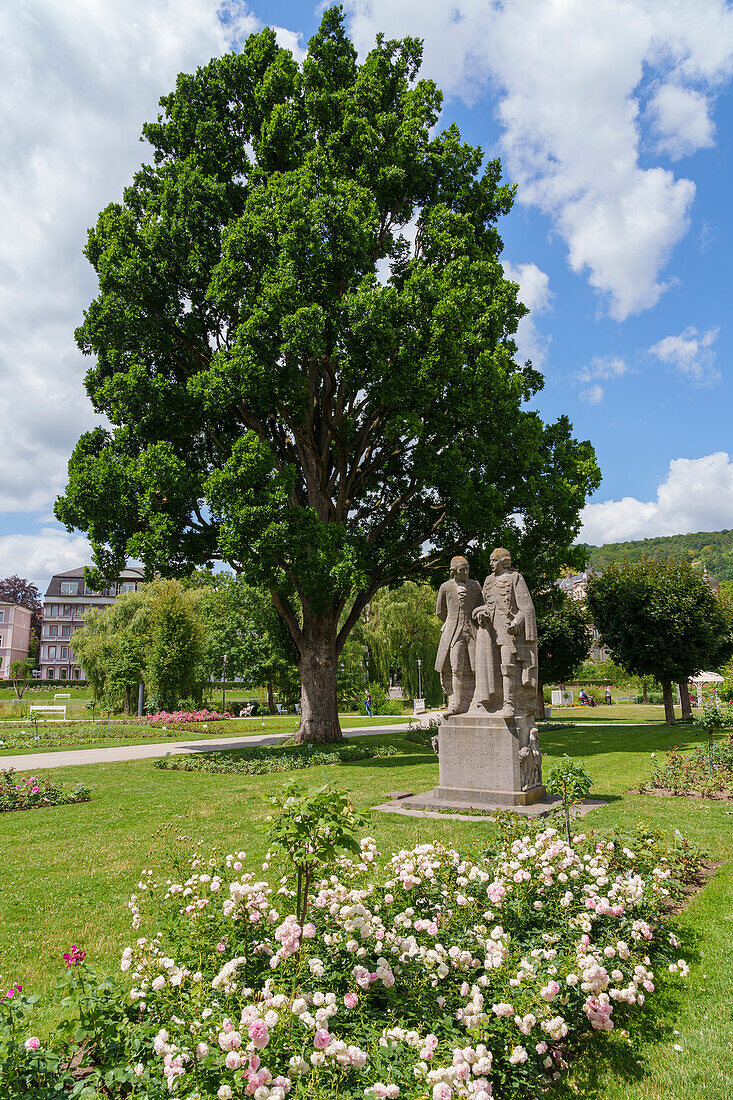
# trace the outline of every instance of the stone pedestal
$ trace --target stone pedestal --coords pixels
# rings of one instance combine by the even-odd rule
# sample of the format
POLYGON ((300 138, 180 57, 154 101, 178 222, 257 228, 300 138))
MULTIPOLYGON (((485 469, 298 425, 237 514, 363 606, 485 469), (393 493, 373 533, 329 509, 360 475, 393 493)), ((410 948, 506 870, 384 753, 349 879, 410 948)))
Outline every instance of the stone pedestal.
POLYGON ((439 729, 439 785, 433 791, 416 797, 413 803, 473 807, 478 809, 533 805, 546 797, 545 787, 541 783, 527 790, 522 790, 520 751, 528 742, 534 719, 527 716, 509 718, 485 712, 459 714, 445 719, 439 729))

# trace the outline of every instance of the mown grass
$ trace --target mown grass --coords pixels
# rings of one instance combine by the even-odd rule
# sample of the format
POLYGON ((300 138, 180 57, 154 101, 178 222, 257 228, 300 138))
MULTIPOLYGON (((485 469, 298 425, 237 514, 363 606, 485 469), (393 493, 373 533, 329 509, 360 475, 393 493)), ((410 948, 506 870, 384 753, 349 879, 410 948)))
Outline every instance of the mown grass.
MULTIPOLYGON (((5 981, 20 980, 28 991, 48 991, 59 972, 60 956, 72 941, 85 947, 97 969, 116 971, 121 950, 132 939, 126 902, 144 868, 165 872, 175 852, 188 851, 199 841, 203 851, 245 849, 252 863, 265 855, 269 795, 294 778, 287 774, 250 776, 160 771, 149 761, 64 768, 64 782, 85 781, 95 789, 91 804, 0 816, 0 865, 3 869, 3 889, 0 895, 0 973, 5 981)), ((733 953, 729 947, 733 908, 733 866, 726 862, 680 918, 696 954, 686 994, 650 1027, 639 1047, 631 1051, 618 1035, 608 1041, 605 1058, 578 1067, 578 1095, 606 1100, 729 1100, 733 1095, 733 1015, 729 991, 733 984, 733 953)), ((718 861, 730 861, 733 850, 733 817, 724 804, 640 795, 632 790, 650 776, 652 756, 676 744, 690 746, 701 740, 693 727, 642 724, 632 727, 597 726, 544 732, 545 767, 566 751, 583 763, 594 779, 593 794, 609 801, 584 819, 584 828, 633 828, 638 822, 673 833, 676 827, 718 861)), ((297 778, 308 786, 327 780, 352 791, 359 807, 378 805, 390 790, 426 790, 438 780, 436 756, 394 733, 375 738, 398 746, 398 756, 317 769, 297 778)), ((440 838, 467 850, 479 851, 495 827, 490 822, 443 820, 374 813, 370 829, 383 850, 440 838)), ((53 1022, 47 1010, 36 1019, 39 1034, 53 1022)))

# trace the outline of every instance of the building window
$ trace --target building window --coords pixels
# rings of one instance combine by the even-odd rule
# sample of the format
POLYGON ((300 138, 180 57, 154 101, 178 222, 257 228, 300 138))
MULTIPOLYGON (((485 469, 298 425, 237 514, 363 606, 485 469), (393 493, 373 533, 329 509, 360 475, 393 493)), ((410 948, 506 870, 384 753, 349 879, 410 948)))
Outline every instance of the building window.
POLYGON ((48 637, 58 637, 58 626, 54 625, 50 625, 48 629, 48 637))
POLYGON ((65 680, 67 677, 67 670, 65 667, 59 669, 59 679, 65 680))
POLYGON ((64 605, 63 610, 63 616, 68 618, 72 616, 72 605, 64 605))
POLYGON ((63 596, 74 596, 78 595, 78 581, 61 581, 60 586, 60 594, 63 596))
POLYGON ((48 659, 55 659, 57 654, 57 647, 54 645, 48 647, 48 659))
POLYGON ((137 590, 137 584, 134 582, 126 582, 118 583, 118 593, 128 593, 133 592, 137 590))
POLYGON ((62 646, 60 655, 62 660, 67 660, 68 658, 68 647, 64 646, 62 646))
POLYGON ((80 679, 81 671, 78 667, 74 669, 73 677, 76 681, 80 679))
POLYGON ((5 613, 4 609, 0 609, 0 622, 4 622, 4 619, 5 613))
POLYGON ((47 679, 53 679, 55 675, 54 670, 53 668, 48 668, 47 671, 47 679))
POLYGON ((63 625, 61 628, 61 633, 62 637, 66 637, 66 638, 70 637, 71 629, 70 625, 63 625))
POLYGON ((56 617, 58 614, 58 605, 54 604, 48 604, 47 607, 47 613, 49 617, 56 617))

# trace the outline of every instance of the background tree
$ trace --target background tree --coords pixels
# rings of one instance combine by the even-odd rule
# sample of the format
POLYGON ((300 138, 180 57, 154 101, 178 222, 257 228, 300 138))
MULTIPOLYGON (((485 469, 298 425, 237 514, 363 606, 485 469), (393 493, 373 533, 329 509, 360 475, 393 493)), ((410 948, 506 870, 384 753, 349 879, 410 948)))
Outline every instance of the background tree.
POLYGON ((85 382, 95 410, 112 424, 82 436, 70 460, 67 490, 55 507, 61 522, 89 533, 99 574, 113 578, 130 555, 171 576, 219 558, 269 593, 298 650, 302 711, 298 740, 340 740, 337 706, 338 655, 364 608, 381 587, 424 576, 470 544, 486 556, 497 542, 509 547, 526 573, 530 564, 551 577, 577 534, 579 510, 599 480, 592 447, 574 440, 567 417, 547 426, 525 405, 543 383, 531 364, 517 365, 513 334, 526 310, 503 275, 497 219, 511 209, 514 189, 501 183, 501 165, 462 141, 455 125, 434 135, 443 100, 433 82, 417 79, 422 50, 418 40, 378 41, 360 66, 338 7, 328 9, 300 67, 269 28, 249 38, 241 52, 213 60, 193 75, 181 75, 158 120, 143 127, 153 155, 118 202, 103 210, 85 248, 101 288, 76 336, 81 349, 96 359, 85 382))
POLYGON ((74 651, 90 682, 94 696, 112 710, 123 709, 130 714, 141 679, 145 683, 150 707, 172 709, 185 699, 195 697, 200 673, 201 633, 197 593, 185 589, 175 580, 158 578, 133 592, 119 596, 114 604, 103 610, 89 612, 84 628, 76 631, 73 638, 74 651))
POLYGON ((733 639, 730 626, 706 578, 683 559, 664 559, 659 561, 617 562, 608 566, 603 574, 590 578, 587 591, 587 606, 604 644, 608 646, 614 658, 633 674, 654 676, 662 683, 666 722, 675 723, 672 683, 676 683, 686 690, 688 680, 704 669, 713 669, 733 654, 733 639))
POLYGON ((22 699, 30 683, 30 675, 31 671, 35 666, 35 659, 29 658, 15 660, 11 663, 9 668, 11 681, 15 696, 18 700, 22 699))
POLYGON ((13 575, 0 580, 0 602, 7 602, 25 607, 32 612, 31 625, 31 632, 32 636, 29 654, 34 657, 34 668, 37 661, 39 641, 41 634, 42 613, 43 605, 40 592, 37 587, 26 579, 13 575))
POLYGON ((418 696, 419 682, 417 660, 422 660, 422 690, 428 706, 439 706, 443 701, 444 695, 439 673, 433 669, 440 637, 441 625, 435 614, 436 593, 432 585, 407 582, 395 589, 378 591, 370 602, 368 618, 365 624, 365 635, 369 643, 375 679, 389 687, 393 673, 406 696, 414 699, 418 696))
POLYGON ((276 713, 275 692, 291 697, 298 693, 297 651, 284 620, 275 611, 268 591, 248 584, 241 578, 222 573, 213 574, 207 570, 198 570, 194 581, 201 584, 199 607, 202 631, 201 676, 205 679, 222 677, 222 655, 227 654, 227 677, 240 678, 247 688, 266 686, 270 713, 276 713))
POLYGON ((592 639, 592 632, 587 621, 587 613, 582 603, 572 599, 554 584, 548 589, 536 594, 534 598, 538 630, 538 659, 539 673, 537 691, 537 717, 544 720, 545 710, 543 690, 545 684, 562 684, 574 678, 588 654, 592 639))

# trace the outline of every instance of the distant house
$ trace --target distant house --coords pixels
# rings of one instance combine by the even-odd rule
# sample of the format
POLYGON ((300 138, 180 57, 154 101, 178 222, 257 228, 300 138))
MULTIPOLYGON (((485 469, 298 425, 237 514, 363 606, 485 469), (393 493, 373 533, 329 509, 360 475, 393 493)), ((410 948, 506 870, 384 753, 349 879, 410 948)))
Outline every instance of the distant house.
MULTIPOLYGON (((573 600, 580 601, 586 599, 588 580, 595 575, 599 575, 597 570, 590 569, 580 573, 559 579, 555 584, 573 600)), ((595 662, 608 660, 610 656, 608 649, 600 644, 599 633, 595 627, 591 626, 593 638, 589 654, 589 659, 595 662)))
POLYGON ((12 603, 0 602, 0 679, 6 680, 10 679, 10 666, 17 660, 23 660, 28 657, 31 631, 32 612, 26 608, 12 603))
POLYGON ((42 679, 83 679, 83 671, 77 662, 73 651, 72 640, 74 632, 85 624, 85 613, 91 609, 98 610, 112 605, 119 594, 136 590, 145 580, 144 572, 141 568, 127 567, 112 585, 100 591, 91 590, 84 581, 84 566, 53 576, 45 593, 39 657, 42 679))

